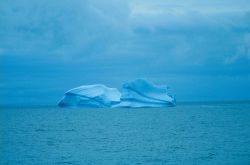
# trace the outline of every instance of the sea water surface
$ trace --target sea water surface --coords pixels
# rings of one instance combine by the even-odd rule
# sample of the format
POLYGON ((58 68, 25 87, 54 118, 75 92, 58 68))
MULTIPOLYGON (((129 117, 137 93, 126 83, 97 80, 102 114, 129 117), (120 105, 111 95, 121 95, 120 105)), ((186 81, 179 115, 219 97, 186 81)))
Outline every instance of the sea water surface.
POLYGON ((165 108, 114 109, 70 109, 53 107, 1 108, 0 113, 1 124, 0 129, 0 164, 44 165, 49 164, 74 164, 78 165, 88 164, 99 165, 106 164, 110 165, 115 164, 180 164, 190 165, 193 164, 220 164, 239 165, 250 164, 250 102, 211 102, 209 103, 194 103, 178 104, 177 107, 165 108))

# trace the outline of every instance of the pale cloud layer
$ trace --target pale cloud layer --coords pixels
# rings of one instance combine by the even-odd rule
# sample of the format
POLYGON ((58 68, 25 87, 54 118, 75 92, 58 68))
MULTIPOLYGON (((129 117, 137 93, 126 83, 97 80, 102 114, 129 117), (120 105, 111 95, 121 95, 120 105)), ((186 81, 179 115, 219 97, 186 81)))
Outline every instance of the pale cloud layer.
POLYGON ((68 59, 83 58, 90 56, 108 56, 123 56, 129 60, 129 56, 143 56, 146 60, 150 53, 174 60, 178 58, 182 61, 184 57, 197 59, 196 63, 206 61, 209 56, 215 56, 215 60, 227 61, 230 59, 248 58, 249 40, 250 6, 247 1, 220 1, 215 3, 203 1, 153 1, 96 1, 82 1, 78 0, 70 1, 43 1, 13 0, 4 2, 1 7, 0 26, 1 42, 0 46, 2 55, 23 55, 42 56, 45 58, 52 56, 58 60, 68 59))

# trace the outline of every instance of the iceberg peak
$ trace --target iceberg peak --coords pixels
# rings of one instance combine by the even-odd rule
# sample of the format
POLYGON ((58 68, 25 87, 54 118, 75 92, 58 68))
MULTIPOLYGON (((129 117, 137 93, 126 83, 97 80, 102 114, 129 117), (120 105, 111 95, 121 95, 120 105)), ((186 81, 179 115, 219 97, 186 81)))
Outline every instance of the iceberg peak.
POLYGON ((120 102, 121 93, 115 88, 109 88, 102 84, 95 84, 93 85, 85 85, 75 88, 72 89, 66 92, 63 98, 59 103, 59 106, 64 107, 110 107, 114 104, 116 104, 120 102))
POLYGON ((123 86, 121 100, 120 104, 114 106, 119 107, 162 107, 175 106, 175 101, 174 97, 170 94, 168 92, 168 87, 165 85, 155 85, 143 79, 137 79, 130 82, 124 83, 123 86))

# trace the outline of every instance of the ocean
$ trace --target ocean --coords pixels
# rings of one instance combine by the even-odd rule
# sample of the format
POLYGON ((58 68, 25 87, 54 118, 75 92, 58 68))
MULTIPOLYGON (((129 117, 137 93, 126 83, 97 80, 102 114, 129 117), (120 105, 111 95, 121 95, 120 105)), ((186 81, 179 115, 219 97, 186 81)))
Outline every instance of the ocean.
POLYGON ((211 102, 177 103, 177 107, 161 108, 115 109, 72 109, 53 107, 5 107, 0 108, 0 164, 7 165, 13 165, 17 164, 26 165, 36 165, 57 164, 66 165, 70 164, 83 165, 87 164, 92 165, 109 165, 116 164, 120 165, 141 164, 160 165, 164 164, 207 165, 213 165, 217 164, 222 165, 250 165, 250 102, 245 101, 243 102, 211 102))

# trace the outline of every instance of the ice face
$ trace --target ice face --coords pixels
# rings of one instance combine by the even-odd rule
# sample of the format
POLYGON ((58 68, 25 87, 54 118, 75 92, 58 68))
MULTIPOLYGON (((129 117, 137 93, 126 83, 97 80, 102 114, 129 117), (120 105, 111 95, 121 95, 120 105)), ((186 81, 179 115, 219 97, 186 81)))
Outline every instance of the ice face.
POLYGON ((97 85, 86 85, 75 88, 70 90, 66 92, 63 98, 59 103, 58 105, 62 107, 112 107, 112 105, 119 103, 121 95, 119 91, 115 88, 109 88, 104 85, 100 84, 95 84, 97 85))
POLYGON ((66 92, 63 98, 59 103, 59 106, 64 107, 129 107, 133 108, 142 107, 162 107, 175 106, 175 99, 168 92, 168 86, 158 86, 148 82, 148 81, 141 79, 136 79, 136 80, 123 84, 122 94, 115 88, 109 88, 102 84, 90 85, 81 86, 70 90, 66 92))
POLYGON ((136 80, 123 84, 123 88, 122 93, 121 100, 120 104, 116 105, 113 106, 118 107, 162 107, 175 106, 175 100, 168 92, 168 87, 166 86, 159 86, 152 84, 145 80, 141 79, 136 79, 136 80))

